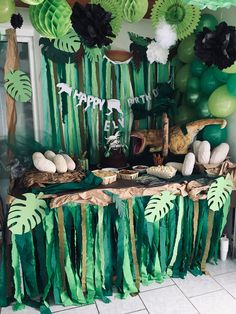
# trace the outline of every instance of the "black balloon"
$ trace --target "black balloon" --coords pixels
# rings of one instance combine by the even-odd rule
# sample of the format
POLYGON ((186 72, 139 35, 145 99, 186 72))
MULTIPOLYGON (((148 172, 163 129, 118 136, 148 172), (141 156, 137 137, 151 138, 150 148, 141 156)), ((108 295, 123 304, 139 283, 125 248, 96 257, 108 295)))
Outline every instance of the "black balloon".
POLYGON ((195 52, 197 57, 202 60, 205 64, 209 66, 216 65, 219 69, 223 69, 231 66, 235 62, 236 58, 236 27, 232 26, 228 26, 224 21, 216 27, 214 31, 212 31, 208 28, 204 27, 203 31, 197 34, 196 38, 195 47, 195 52))
POLYGON ((112 13, 106 11, 99 5, 92 4, 88 4, 84 7, 77 2, 73 7, 71 18, 72 25, 75 31, 80 37, 82 42, 89 47, 95 47, 96 45, 100 48, 103 46, 109 46, 112 42, 111 37, 115 37, 112 31, 112 28, 110 23, 112 19, 112 13))

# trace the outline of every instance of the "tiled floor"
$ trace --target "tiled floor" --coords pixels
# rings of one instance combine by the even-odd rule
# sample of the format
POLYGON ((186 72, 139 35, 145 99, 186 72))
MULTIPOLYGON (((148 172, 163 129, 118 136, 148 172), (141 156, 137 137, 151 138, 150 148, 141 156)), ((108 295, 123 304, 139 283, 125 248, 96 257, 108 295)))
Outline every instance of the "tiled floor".
MULTIPOLYGON (((207 269, 210 273, 210 276, 203 276, 195 277, 190 274, 184 279, 168 279, 162 284, 154 283, 147 287, 141 287, 139 296, 131 297, 124 300, 120 300, 114 297, 111 298, 112 302, 108 304, 98 301, 93 305, 78 307, 65 308, 61 306, 55 306, 51 307, 52 313, 65 314, 129 314, 192 314, 196 313, 205 314, 236 314, 236 261, 228 260, 224 262, 219 261, 218 265, 208 265, 207 269)), ((34 314, 39 312, 31 308, 27 308, 18 314, 34 314)), ((3 308, 1 314, 13 314, 11 307, 3 308)))

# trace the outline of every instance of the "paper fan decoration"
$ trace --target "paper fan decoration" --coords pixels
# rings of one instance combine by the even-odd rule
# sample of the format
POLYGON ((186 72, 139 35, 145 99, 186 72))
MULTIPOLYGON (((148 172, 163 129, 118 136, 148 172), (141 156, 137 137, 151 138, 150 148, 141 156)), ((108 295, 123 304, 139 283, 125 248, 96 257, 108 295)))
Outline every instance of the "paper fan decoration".
POLYGON ((145 15, 148 9, 148 0, 122 0, 121 5, 123 9, 123 18, 124 20, 132 23, 140 21, 145 15))
POLYGON ((207 8, 211 10, 216 10, 219 8, 229 8, 232 6, 236 6, 236 0, 227 1, 225 0, 184 0, 184 3, 191 5, 194 5, 202 10, 203 9, 207 8))
POLYGON ((112 32, 116 35, 119 33, 121 26, 123 18, 122 17, 122 8, 118 2, 119 1, 103 0, 92 0, 91 3, 92 4, 100 4, 102 8, 106 11, 111 13, 112 15, 111 28, 112 26, 112 32))
POLYGON ((183 0, 156 0, 156 1, 152 9, 151 16, 152 25, 156 29, 157 24, 164 19, 168 24, 177 26, 176 27, 177 34, 179 41, 187 37, 192 33, 193 33, 197 26, 200 19, 200 10, 192 5, 186 5, 183 0))
POLYGON ((72 11, 70 6, 66 0, 45 0, 40 5, 34 5, 30 6, 29 13, 30 19, 33 26, 37 31, 39 33, 43 36, 51 39, 60 38, 67 34, 71 27, 71 23, 70 18, 72 11))

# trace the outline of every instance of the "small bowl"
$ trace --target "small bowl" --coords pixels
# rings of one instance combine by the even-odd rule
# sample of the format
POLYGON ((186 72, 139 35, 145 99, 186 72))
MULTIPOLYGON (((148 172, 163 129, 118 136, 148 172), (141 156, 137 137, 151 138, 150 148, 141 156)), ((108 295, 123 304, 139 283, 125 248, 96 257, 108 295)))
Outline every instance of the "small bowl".
POLYGON ((139 172, 134 170, 120 170, 118 174, 118 178, 125 180, 134 180, 138 178, 139 174, 139 172))
POLYGON ((141 174, 147 173, 146 172, 148 168, 148 166, 142 165, 135 165, 137 166, 133 166, 132 169, 139 172, 141 174))
POLYGON ((116 168, 103 168, 101 170, 103 171, 107 171, 117 173, 120 171, 116 168))
POLYGON ((116 173, 109 171, 99 170, 96 170, 92 171, 94 175, 99 177, 103 179, 102 185, 107 185, 112 183, 116 181, 117 179, 117 173, 116 173))

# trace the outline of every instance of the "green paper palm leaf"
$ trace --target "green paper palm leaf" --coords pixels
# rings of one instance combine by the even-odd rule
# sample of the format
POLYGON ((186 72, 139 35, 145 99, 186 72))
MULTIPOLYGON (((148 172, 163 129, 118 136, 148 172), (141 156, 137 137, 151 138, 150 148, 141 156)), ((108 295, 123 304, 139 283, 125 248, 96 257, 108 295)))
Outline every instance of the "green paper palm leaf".
POLYGON ((5 84, 4 86, 10 96, 17 101, 22 102, 26 102, 30 100, 32 96, 32 89, 30 79, 27 74, 22 71, 18 70, 14 71, 12 71, 8 72, 5 76, 5 84))
POLYGON ((54 43, 54 47, 59 50, 66 52, 72 53, 77 52, 80 48, 81 45, 80 40, 78 36, 74 31, 71 31, 61 38, 55 39, 54 43))
POLYGON ((95 48, 90 48, 85 45, 83 45, 84 49, 84 51, 86 55, 91 62, 96 62, 100 59, 99 58, 103 57, 105 49, 103 48, 93 47, 95 48))
POLYGON ((153 223, 158 221, 164 217, 172 208, 173 210, 174 205, 173 201, 175 200, 176 196, 168 191, 164 191, 159 195, 155 195, 151 197, 149 202, 146 208, 145 209, 145 217, 148 222, 152 222, 153 223))
POLYGON ((47 205, 45 201, 39 198, 44 194, 40 193, 37 197, 34 193, 27 193, 23 195, 25 199, 16 199, 12 202, 8 216, 7 225, 10 230, 14 234, 23 234, 28 232, 36 227, 40 223, 41 223, 45 216, 45 212, 47 205))
POLYGON ((208 203, 209 208, 214 211, 218 211, 224 204, 231 193, 233 188, 233 183, 231 178, 230 175, 225 178, 221 177, 215 180, 211 185, 207 195, 208 203))

